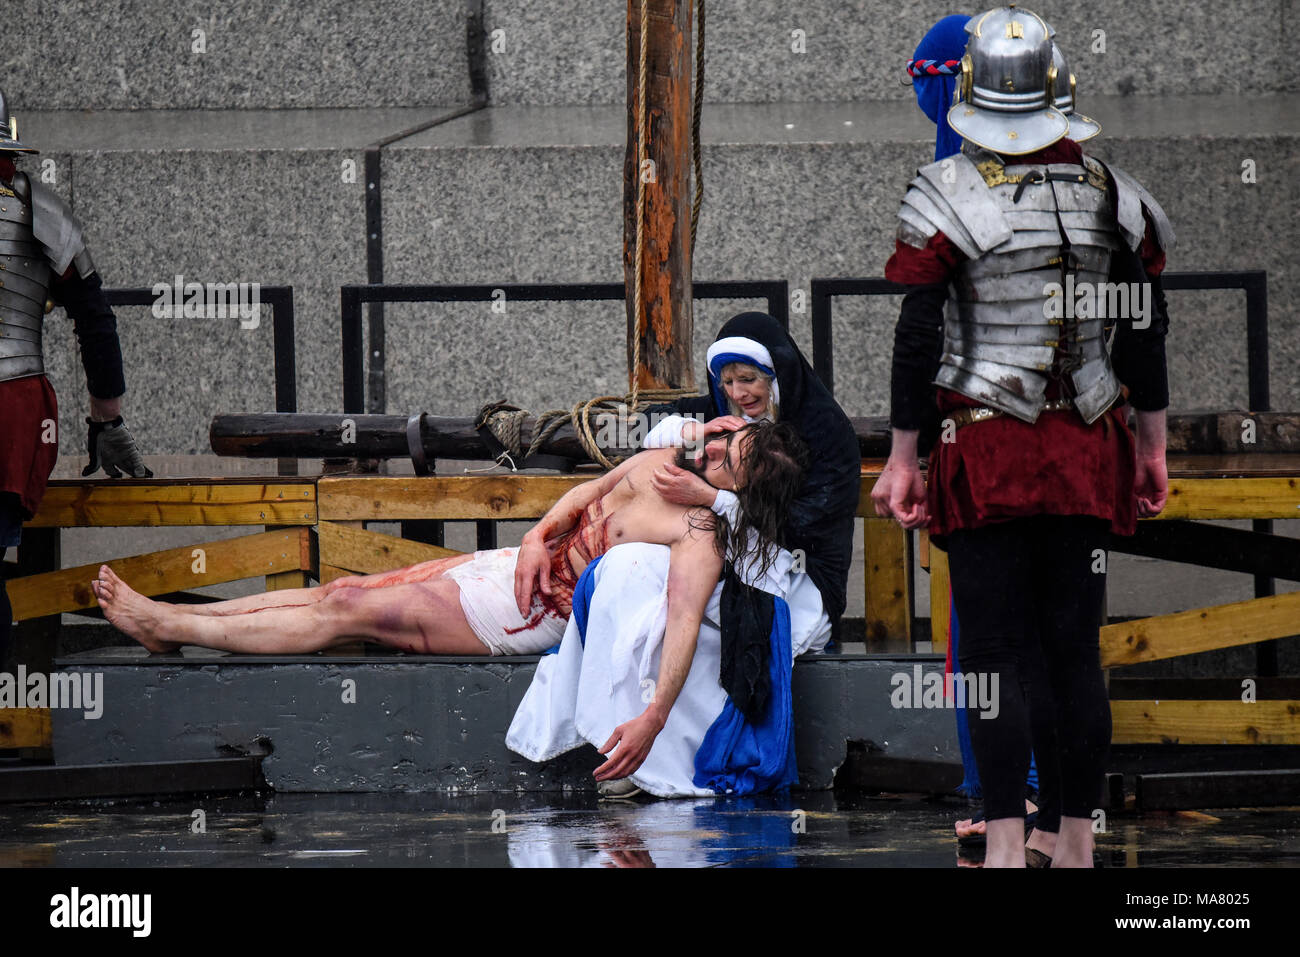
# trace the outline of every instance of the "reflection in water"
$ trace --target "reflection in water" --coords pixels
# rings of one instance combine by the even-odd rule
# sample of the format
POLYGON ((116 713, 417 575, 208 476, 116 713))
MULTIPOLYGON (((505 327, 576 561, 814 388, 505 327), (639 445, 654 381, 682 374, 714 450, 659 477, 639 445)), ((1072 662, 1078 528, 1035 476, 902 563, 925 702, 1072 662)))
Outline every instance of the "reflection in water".
POLYGON ((797 836, 806 830, 806 812, 789 796, 755 796, 751 797, 648 801, 644 803, 608 802, 577 820, 570 811, 543 811, 513 823, 508 834, 510 864, 515 867, 698 867, 731 866, 794 867, 797 836))
MULTIPOLYGON (((954 860, 953 821, 970 815, 969 807, 952 802, 929 802, 837 792, 801 793, 784 798, 768 797, 598 802, 593 794, 304 794, 208 797, 161 802, 135 801, 0 804, 0 867, 50 867, 263 866, 304 868, 348 866, 421 867, 948 867, 978 864, 980 860, 954 860), (206 810, 206 832, 192 830, 194 808, 206 810)), ((1102 865, 1108 867, 1299 866, 1300 862, 1300 807, 1268 810, 1230 809, 1192 816, 1184 813, 1113 814, 1111 827, 1097 838, 1102 865)))

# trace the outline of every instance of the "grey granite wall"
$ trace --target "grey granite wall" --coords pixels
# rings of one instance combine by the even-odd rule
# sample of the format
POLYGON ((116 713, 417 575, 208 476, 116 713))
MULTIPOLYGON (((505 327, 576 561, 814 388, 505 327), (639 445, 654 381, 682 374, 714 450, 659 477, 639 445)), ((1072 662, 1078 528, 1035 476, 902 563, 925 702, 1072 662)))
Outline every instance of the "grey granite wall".
MULTIPOLYGON (((940 18, 955 12, 953 4, 929 0, 899 4, 883 0, 806 0, 795 5, 778 0, 749 0, 707 6, 705 96, 709 102, 837 101, 910 98, 904 67, 925 31, 940 18)), ((1224 9, 1221 5, 1163 0, 1135 4, 1112 0, 1083 4, 1045 0, 1029 7, 1052 22, 1084 95, 1173 95, 1185 93, 1251 93, 1296 89, 1296 72, 1286 51, 1296 49, 1294 0, 1265 0, 1224 9)), ((624 98, 626 4, 609 0, 572 0, 559 17, 552 7, 522 0, 488 0, 487 29, 501 31, 498 50, 488 57, 493 101, 500 104, 620 103, 624 98)), ((967 4, 968 14, 988 7, 967 4)))
POLYGON ((4 32, 0 36, 0 67, 12 105, 20 110, 226 109, 421 106, 464 101, 469 97, 463 0, 314 0, 310 3, 275 0, 241 0, 225 4, 188 0, 6 0, 4 32))
MULTIPOLYGON (((619 108, 501 107, 404 140, 386 155, 386 266, 390 279, 478 282, 564 280, 616 281, 621 277, 620 132, 619 108), (435 222, 435 242, 425 241, 428 221, 435 222)), ((806 291, 811 277, 880 275, 892 250, 897 203, 908 178, 927 158, 928 125, 909 104, 716 106, 706 116, 704 162, 705 197, 694 269, 695 279, 778 278, 806 291)), ((1282 96, 1244 104, 1236 98, 1099 99, 1105 134, 1089 148, 1148 183, 1176 224, 1180 242, 1169 258, 1170 271, 1264 269, 1269 273, 1274 408, 1300 403, 1300 361, 1294 252, 1300 245, 1300 223, 1280 211, 1297 207, 1296 125, 1282 96), (1253 160, 1257 183, 1242 182, 1244 161, 1253 160)), ((618 306, 544 306, 521 303, 494 317, 487 308, 410 307, 441 329, 480 329, 492 350, 472 336, 426 337, 426 326, 394 312, 390 348, 390 410, 404 409, 427 389, 471 397, 470 407, 501 392, 552 405, 617 385, 623 324, 618 306), (432 375, 422 365, 435 355, 445 358, 432 375), (537 331, 542 324, 556 337, 550 343, 537 331), (519 373, 542 367, 545 377, 519 373)), ((1172 293, 1171 373, 1175 409, 1245 406, 1244 294, 1172 293)), ((837 300, 834 328, 837 397, 852 414, 884 414, 897 298, 837 300)), ((729 307, 700 306, 696 324, 699 356, 729 307)), ((811 353, 810 315, 792 313, 795 338, 811 353)))
MULTIPOLYGON (((465 5, 459 0, 325 0, 308 4, 252 0, 216 5, 198 0, 9 0, 0 56, 6 87, 19 109, 215 109, 419 106, 467 99, 465 5), (195 52, 200 29, 205 52, 195 52)), ((1133 4, 1112 0, 1083 4, 1044 0, 1032 7, 1054 24, 1085 95, 1244 94, 1297 89, 1297 74, 1286 53, 1296 48, 1295 0, 1266 0, 1233 6, 1164 0, 1133 4)), ((926 28, 953 9, 950 3, 926 0, 901 5, 884 0, 810 0, 794 5, 777 0, 710 5, 706 25, 706 96, 710 102, 832 101, 909 98, 903 68, 926 28)), ((485 0, 489 77, 494 103, 566 104, 623 102, 627 4, 617 0, 569 0, 561 5, 525 0, 485 0)))
MULTIPOLYGON (((151 286, 180 274, 188 281, 288 283, 296 289, 300 409, 340 409, 338 285, 364 281, 363 146, 435 114, 432 110, 189 113, 33 114, 30 133, 52 152, 27 164, 53 159, 57 182, 85 223, 98 268, 110 286, 151 286)), ((399 142, 383 153, 385 274, 390 282, 620 281, 622 114, 618 107, 501 107, 468 116, 399 142)), ((893 103, 715 106, 705 125, 705 197, 694 273, 697 279, 783 279, 805 293, 812 276, 879 276, 893 247, 894 215, 905 182, 928 155, 928 123, 906 102, 893 103)), ((1297 124, 1286 96, 1243 101, 1238 98, 1103 99, 1097 112, 1107 130, 1091 148, 1150 184, 1179 230, 1170 269, 1263 269, 1269 272, 1274 407, 1298 407, 1300 391, 1294 252, 1300 245, 1297 218, 1297 124), (1241 181, 1245 161, 1253 161, 1257 183, 1241 181)), ((579 398, 624 389, 624 320, 621 304, 507 304, 503 315, 484 305, 388 307, 389 410, 465 414, 499 397, 533 408, 566 407, 579 398)), ((145 309, 122 308, 120 328, 128 374, 130 420, 153 453, 206 452, 208 423, 216 412, 272 408, 270 315, 253 330, 232 320, 156 319, 145 309)), ((1245 402, 1244 297, 1238 293, 1172 293, 1171 368, 1175 409, 1242 406, 1245 402)), ((852 415, 884 413, 897 298, 837 300, 834 329, 837 395, 852 415)), ((47 358, 62 405, 63 452, 77 455, 82 441, 83 382, 68 321, 57 310, 50 318, 47 358)), ((696 319, 696 362, 722 320, 753 303, 699 303, 696 319)), ((797 340, 811 354, 810 317, 795 301, 790 322, 797 340)))
MULTIPOLYGON (((432 110, 398 109, 371 111, 261 111, 96 113, 85 117, 61 112, 32 114, 23 135, 50 152, 21 161, 32 176, 49 170, 84 224, 94 261, 107 287, 150 287, 182 276, 186 281, 294 286, 300 409, 341 409, 339 285, 365 281, 364 145, 436 114, 432 110)), ((271 311, 263 306, 257 327, 243 328, 239 319, 156 318, 147 306, 116 309, 127 379, 126 417, 150 454, 207 452, 209 420, 220 411, 262 411, 274 409, 271 311)), ((60 398, 61 454, 78 455, 84 451, 85 382, 70 322, 58 309, 47 320, 45 353, 49 375, 60 398)))

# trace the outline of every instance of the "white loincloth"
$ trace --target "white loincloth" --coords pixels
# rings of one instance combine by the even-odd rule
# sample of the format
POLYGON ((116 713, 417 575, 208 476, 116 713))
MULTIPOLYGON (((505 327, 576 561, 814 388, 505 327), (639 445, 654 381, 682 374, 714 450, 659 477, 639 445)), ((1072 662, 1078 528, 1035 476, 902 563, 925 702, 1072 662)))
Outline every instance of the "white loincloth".
POLYGON ((514 593, 515 571, 518 555, 516 547, 474 552, 473 560, 455 566, 443 573, 442 577, 456 582, 460 590, 461 605, 470 628, 494 656, 538 654, 555 645, 564 633, 567 620, 547 610, 535 598, 530 619, 526 620, 519 613, 514 593))
MULTIPOLYGON (((558 654, 543 658, 506 735, 507 747, 533 761, 542 762, 586 743, 602 747, 618 725, 642 714, 653 695, 653 682, 658 676, 667 609, 668 546, 628 544, 609 550, 594 571, 596 585, 590 605, 584 650, 576 622, 571 618, 558 654)), ((708 730, 721 713, 727 697, 719 684, 721 636, 717 618, 722 587, 719 583, 709 600, 689 675, 642 767, 629 777, 639 787, 660 797, 709 796, 714 793, 693 784, 696 754, 708 730)), ((783 551, 760 587, 784 598, 790 606, 793 655, 823 648, 830 636, 830 623, 822 607, 820 593, 804 573, 791 573, 792 555, 783 551)))

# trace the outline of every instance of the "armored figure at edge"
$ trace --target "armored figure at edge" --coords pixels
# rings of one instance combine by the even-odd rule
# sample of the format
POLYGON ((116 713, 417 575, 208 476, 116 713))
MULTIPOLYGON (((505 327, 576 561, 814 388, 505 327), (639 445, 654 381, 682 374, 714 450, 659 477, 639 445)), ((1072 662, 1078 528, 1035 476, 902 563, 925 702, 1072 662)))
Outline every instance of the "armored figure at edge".
POLYGON ((935 543, 948 551, 953 600, 961 615, 960 672, 998 675, 998 711, 968 720, 983 787, 988 840, 985 866, 1025 866, 1024 785, 1030 757, 1030 703, 1046 701, 1054 713, 1056 742, 1047 755, 1035 745, 1042 777, 1059 781, 1060 794, 1041 798, 1059 803, 1060 831, 1037 855, 1057 866, 1092 866, 1092 811, 1097 805, 1110 741, 1110 710, 1099 660, 1098 631, 1104 610, 1105 560, 1109 535, 1134 533, 1137 518, 1158 514, 1166 499, 1165 418, 1168 396, 1164 343, 1168 321, 1159 277, 1174 234, 1160 206, 1135 179, 1086 155, 1070 135, 1088 138, 1096 124, 1058 108, 1073 103, 1073 81, 1053 59, 1053 28, 1028 10, 1000 7, 970 19, 958 98, 947 119, 964 141, 962 153, 922 168, 903 198, 896 247, 885 276, 908 287, 896 329, 891 388, 892 450, 872 497, 877 512, 910 528, 927 526, 935 543), (941 424, 923 484, 917 460, 918 433, 936 407, 941 424), (1137 439, 1127 427, 1125 404, 1137 412, 1137 439), (1029 666, 1040 643, 1046 674, 1029 666), (1032 681, 1049 684, 1035 695, 1025 693, 1032 681))
MULTIPOLYGON (((15 168, 15 158, 38 151, 20 141, 4 95, 0 92, 0 411, 0 550, 19 544, 22 523, 35 515, 58 454, 56 394, 44 373, 41 332, 45 313, 56 304, 62 305, 73 320, 89 391, 88 444, 91 463, 81 473, 89 476, 101 466, 114 478, 125 472, 135 478, 151 477, 121 417, 121 403, 125 385, 115 317, 106 300, 78 220, 59 195, 15 168)), ((0 659, 5 658, 13 612, 0 578, 0 659)))

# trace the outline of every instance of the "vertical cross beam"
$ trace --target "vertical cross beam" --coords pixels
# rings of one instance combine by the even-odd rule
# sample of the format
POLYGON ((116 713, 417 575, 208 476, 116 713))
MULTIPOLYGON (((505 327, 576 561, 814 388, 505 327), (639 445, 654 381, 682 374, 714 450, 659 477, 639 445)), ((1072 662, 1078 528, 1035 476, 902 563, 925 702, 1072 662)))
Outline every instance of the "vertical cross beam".
POLYGON ((624 208, 624 262, 627 296, 628 362, 631 378, 642 388, 693 388, 691 264, 691 130, 692 0, 628 0, 627 92, 628 118, 623 184, 624 208), (638 186, 644 197, 643 248, 640 295, 644 310, 639 363, 634 363, 634 347, 637 336, 638 304, 635 298, 638 186), (645 154, 638 155, 642 137, 638 127, 642 3, 648 4, 645 154))

